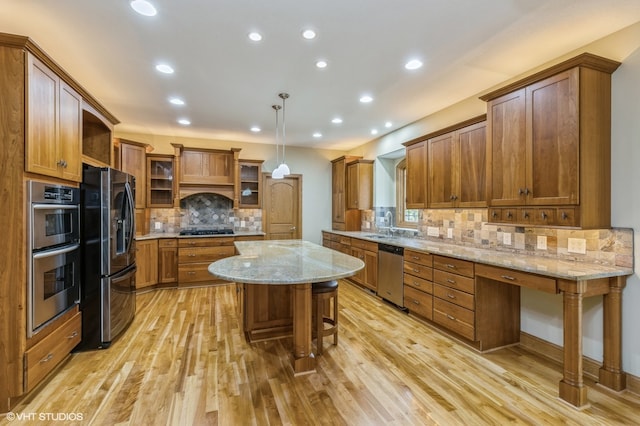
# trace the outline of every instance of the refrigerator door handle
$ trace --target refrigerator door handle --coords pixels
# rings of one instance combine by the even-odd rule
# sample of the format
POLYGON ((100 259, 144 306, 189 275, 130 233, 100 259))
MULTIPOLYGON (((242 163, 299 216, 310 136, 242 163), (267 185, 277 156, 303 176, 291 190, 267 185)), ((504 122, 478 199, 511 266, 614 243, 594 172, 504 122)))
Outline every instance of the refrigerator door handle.
POLYGON ((133 196, 133 192, 129 183, 130 182, 126 182, 125 187, 125 192, 127 197, 128 205, 129 212, 130 224, 126 223, 126 219, 124 225, 125 231, 124 233, 127 237, 127 244, 126 246, 128 250, 133 243, 134 239, 135 231, 135 201, 133 196))

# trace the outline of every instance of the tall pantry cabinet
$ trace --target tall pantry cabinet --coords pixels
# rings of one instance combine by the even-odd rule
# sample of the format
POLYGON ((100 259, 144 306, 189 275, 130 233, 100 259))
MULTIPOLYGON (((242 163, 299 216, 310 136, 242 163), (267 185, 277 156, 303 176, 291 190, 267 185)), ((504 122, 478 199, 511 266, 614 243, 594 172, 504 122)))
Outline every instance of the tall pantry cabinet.
POLYGON ((26 393, 35 387, 66 357, 77 342, 81 320, 77 307, 70 310, 40 329, 34 336, 27 338, 27 271, 30 264, 27 247, 26 193, 28 180, 79 186, 82 162, 104 165, 110 164, 87 154, 95 151, 93 146, 98 140, 106 152, 111 152, 111 134, 113 127, 118 121, 28 37, 0 33, 0 98, 2 102, 0 121, 0 190, 3 196, 2 221, 7 224, 0 242, 0 297, 0 339, 0 413, 9 412, 26 393), (95 129, 85 131, 85 127, 95 129))

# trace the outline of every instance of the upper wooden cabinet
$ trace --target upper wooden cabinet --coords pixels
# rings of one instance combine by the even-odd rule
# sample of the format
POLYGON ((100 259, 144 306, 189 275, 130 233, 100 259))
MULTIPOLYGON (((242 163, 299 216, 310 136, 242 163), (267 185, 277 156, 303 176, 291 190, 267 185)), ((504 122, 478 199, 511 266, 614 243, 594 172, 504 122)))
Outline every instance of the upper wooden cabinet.
MULTIPOLYGON (((579 209, 579 215, 567 225, 588 228, 610 227, 610 170, 611 74, 620 63, 586 53, 481 97, 488 102, 487 156, 488 162, 487 176, 490 206, 551 206, 555 209, 523 209, 514 215, 528 222, 562 226, 562 221, 570 217, 559 205, 579 209), (542 222, 537 221, 539 213, 542 222)), ((499 217, 501 212, 495 209, 490 216, 499 217)))
POLYGON ((360 230, 361 226, 361 215, 359 209, 347 209, 347 163, 360 159, 362 157, 352 156, 343 156, 336 159, 332 160, 332 229, 345 231, 360 230))
POLYGON ((263 160, 239 160, 239 175, 240 173, 238 189, 239 195, 239 204, 240 208, 261 208, 262 204, 262 168, 263 160))
POLYGON ((174 156, 148 154, 146 158, 147 163, 146 168, 147 175, 146 188, 147 192, 146 197, 147 206, 157 208, 170 208, 174 206, 175 191, 174 166, 174 156))
POLYGON ((181 157, 180 184, 234 184, 234 157, 233 152, 229 151, 187 149, 183 149, 181 157))
POLYGON ((423 141, 406 146, 406 208, 411 209, 422 209, 427 207, 427 145, 426 141, 423 141))
POLYGON ((53 71, 32 55, 28 53, 27 82, 27 115, 26 161, 25 165, 26 171, 60 178, 72 181, 80 182, 82 177, 82 162, 81 158, 82 146, 82 98, 73 88, 66 83, 53 71))
POLYGON ((486 122, 482 121, 435 137, 428 140, 428 183, 429 208, 478 207, 486 206, 486 186, 485 182, 486 170, 486 122))
POLYGON ((137 142, 123 139, 119 139, 117 143, 119 155, 119 164, 116 165, 120 170, 135 177, 135 209, 144 209, 146 206, 146 196, 147 174, 146 170, 147 164, 146 156, 147 152, 150 148, 147 144, 137 142))
POLYGON ((348 163, 346 167, 346 173, 347 209, 355 209, 366 210, 372 208, 373 200, 373 160, 364 160, 361 159, 348 163))

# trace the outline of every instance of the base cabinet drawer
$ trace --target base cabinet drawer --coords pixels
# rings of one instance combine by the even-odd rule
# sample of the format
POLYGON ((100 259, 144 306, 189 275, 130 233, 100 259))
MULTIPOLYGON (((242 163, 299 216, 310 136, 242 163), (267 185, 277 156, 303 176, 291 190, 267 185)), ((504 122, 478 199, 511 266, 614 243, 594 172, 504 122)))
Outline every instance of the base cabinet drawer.
POLYGON ((214 277, 208 270, 208 266, 209 266, 211 262, 206 262, 204 263, 193 263, 189 264, 179 265, 178 270, 178 278, 180 285, 187 283, 193 283, 207 281, 218 281, 218 278, 214 277))
POLYGON ((433 320, 433 295, 417 290, 414 287, 404 286, 404 306, 411 312, 429 320, 433 320))
POLYGON ((435 296, 433 304, 433 321, 466 338, 473 341, 475 340, 475 314, 474 312, 459 306, 440 299, 435 296))
POLYGON ((26 371, 25 392, 29 392, 70 353, 72 349, 80 343, 81 339, 81 313, 79 312, 71 318, 56 330, 25 352, 25 367, 26 371))
POLYGON ((433 289, 433 295, 441 299, 449 301, 449 302, 473 311, 475 310, 475 299, 474 295, 445 286, 434 284, 433 289))

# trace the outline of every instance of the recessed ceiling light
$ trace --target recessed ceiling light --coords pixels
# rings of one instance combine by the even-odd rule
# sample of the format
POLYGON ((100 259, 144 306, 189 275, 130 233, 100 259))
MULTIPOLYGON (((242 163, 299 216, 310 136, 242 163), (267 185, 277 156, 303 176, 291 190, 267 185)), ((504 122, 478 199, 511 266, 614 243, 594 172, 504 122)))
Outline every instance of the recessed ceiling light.
POLYGON ((369 103, 373 101, 373 98, 371 96, 367 95, 362 95, 364 96, 361 96, 359 100, 360 100, 361 103, 369 103))
POLYGON ((159 64, 155 67, 157 71, 158 71, 165 74, 172 74, 174 73, 174 69, 170 66, 166 64, 159 64))
POLYGON ((318 60, 315 65, 316 65, 316 67, 321 69, 326 68, 328 64, 327 61, 323 60, 318 60))
POLYGON ((385 128, 389 128, 392 127, 393 123, 392 125, 392 122, 388 121, 386 123, 385 121, 385 125, 384 123, 385 128))
POLYGON ((316 32, 310 29, 306 29, 308 30, 304 30, 302 33, 303 38, 310 40, 314 39, 316 36, 316 32))
POLYGON ((261 131, 261 128, 257 126, 254 126, 250 128, 251 131, 255 133, 257 133, 261 131))
POLYGON ((185 105, 185 101, 179 98, 173 97, 174 98, 170 98, 169 101, 171 104, 180 106, 185 105))
POLYGON ((420 60, 414 59, 409 61, 405 64, 405 68, 408 70, 414 70, 419 68, 422 67, 423 63, 420 60))
POLYGON ((313 137, 316 138, 320 138, 322 137, 322 133, 318 132, 314 132, 316 133, 313 133, 313 137))
POLYGON ((339 117, 336 117, 332 119, 331 122, 335 124, 340 124, 344 121, 339 117))
POLYGON ((187 126, 191 124, 190 120, 186 119, 180 119, 179 118, 178 123, 182 125, 187 126))
POLYGON ((130 6, 138 13, 145 16, 156 16, 157 12, 154 6, 149 2, 145 0, 134 0, 130 2, 130 6))
POLYGON ((257 42, 262 40, 262 36, 260 33, 256 32, 252 32, 248 34, 248 38, 253 41, 257 42))
POLYGON ((371 132, 372 135, 376 135, 378 134, 378 130, 376 129, 372 129, 371 132))

